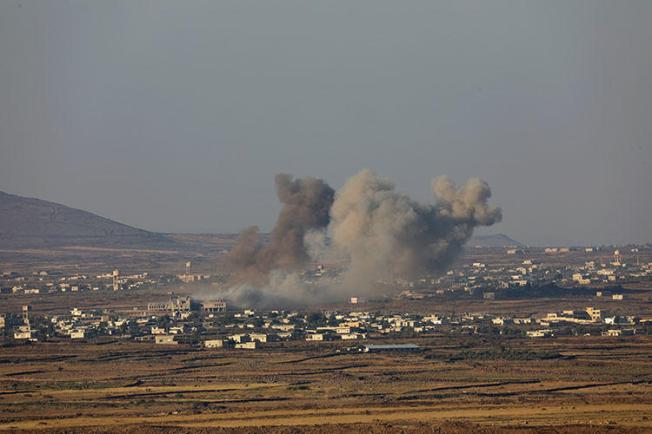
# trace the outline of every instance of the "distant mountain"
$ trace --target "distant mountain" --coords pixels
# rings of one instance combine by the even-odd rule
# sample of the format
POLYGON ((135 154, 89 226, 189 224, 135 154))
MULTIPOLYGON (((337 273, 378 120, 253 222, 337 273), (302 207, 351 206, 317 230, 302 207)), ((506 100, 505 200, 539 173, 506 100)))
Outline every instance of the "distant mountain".
POLYGON ((491 247, 495 248, 506 247, 523 247, 523 244, 509 237, 504 234, 494 234, 492 235, 480 235, 472 237, 467 243, 467 246, 472 247, 491 247))
POLYGON ((0 248, 19 248, 75 245, 80 246, 127 247, 163 247, 172 246, 176 243, 165 235, 151 232, 136 228, 84 211, 68 207, 57 203, 0 192, 0 248))

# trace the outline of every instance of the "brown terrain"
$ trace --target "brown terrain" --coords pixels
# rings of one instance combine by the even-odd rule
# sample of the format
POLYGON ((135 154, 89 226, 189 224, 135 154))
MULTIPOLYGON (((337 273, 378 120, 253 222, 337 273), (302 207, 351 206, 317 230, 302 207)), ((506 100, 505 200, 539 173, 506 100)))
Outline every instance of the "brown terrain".
POLYGON ((323 343, 312 345, 301 343, 273 344, 262 350, 198 350, 184 346, 156 346, 150 343, 110 342, 92 344, 46 343, 0 348, 0 431, 25 432, 269 432, 581 432, 652 432, 652 337, 607 338, 579 337, 542 340, 502 339, 499 344, 485 338, 437 336, 415 340, 425 351, 414 354, 337 353, 342 345, 323 343))

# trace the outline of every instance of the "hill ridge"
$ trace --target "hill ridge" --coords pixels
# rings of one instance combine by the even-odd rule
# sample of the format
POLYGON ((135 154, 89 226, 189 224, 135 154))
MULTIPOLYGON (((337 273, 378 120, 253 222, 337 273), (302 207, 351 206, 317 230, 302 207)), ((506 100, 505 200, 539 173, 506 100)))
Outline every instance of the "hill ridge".
POLYGON ((467 246, 472 247, 524 247, 524 244, 521 243, 502 233, 497 234, 475 235, 467 242, 467 246))
POLYGON ((175 243, 165 235, 130 226, 93 213, 46 200, 22 196, 0 191, 0 248, 61 246, 66 245, 123 246, 153 246, 172 245, 175 243))

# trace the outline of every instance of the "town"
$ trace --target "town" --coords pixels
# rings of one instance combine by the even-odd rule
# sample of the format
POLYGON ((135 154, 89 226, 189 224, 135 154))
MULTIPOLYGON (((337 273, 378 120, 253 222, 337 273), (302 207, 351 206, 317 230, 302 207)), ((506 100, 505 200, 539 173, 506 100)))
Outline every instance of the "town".
MULTIPOLYGON (((2 273, 2 298, 14 300, 15 312, 0 312, 0 331, 6 343, 70 340, 74 342, 89 342, 116 339, 163 345, 185 344, 199 348, 256 349, 290 341, 312 343, 340 341, 352 348, 362 348, 362 342, 386 339, 410 341, 433 335, 466 335, 550 338, 565 336, 622 336, 652 333, 652 313, 623 302, 642 300, 650 304, 648 292, 635 289, 652 281, 652 264, 648 247, 629 247, 626 255, 619 249, 612 250, 588 248, 530 249, 507 248, 503 251, 471 248, 465 258, 441 276, 425 277, 415 281, 378 282, 394 289, 392 294, 376 302, 353 295, 346 303, 321 308, 262 310, 244 306, 232 306, 220 298, 197 298, 192 295, 199 287, 219 288, 224 280, 220 274, 193 273, 192 264, 189 260, 178 274, 122 273, 118 269, 93 275, 42 270, 21 273, 8 271, 2 273), (118 309, 110 306, 75 307, 75 297, 98 293, 121 293, 129 301, 130 294, 147 293, 167 291, 166 299, 159 299, 118 309), (553 309, 524 312, 499 312, 483 309, 483 303, 534 299, 554 299, 553 309), (391 300, 425 302, 432 310, 417 312, 391 308, 391 300), (40 308, 38 304, 65 292, 72 307, 62 306, 52 312, 40 308), (436 309, 449 301, 466 302, 474 308, 456 312, 436 309), (169 288, 181 289, 184 294, 177 294, 169 288), (563 304, 570 298, 571 306, 563 304)), ((330 272, 321 263, 303 273, 305 281, 311 282, 330 272)))
POLYGON ((122 315, 99 310, 89 311, 73 308, 68 315, 30 315, 31 305, 24 305, 22 315, 0 316, 0 330, 13 330, 13 340, 34 342, 62 338, 81 340, 104 337, 112 337, 159 344, 172 344, 185 343, 211 348, 255 349, 266 343, 296 340, 311 342, 340 340, 345 341, 381 338, 413 338, 437 333, 541 337, 591 335, 613 336, 632 335, 637 333, 652 334, 652 317, 641 317, 634 315, 616 315, 591 307, 579 311, 567 310, 551 312, 539 317, 516 317, 478 313, 463 313, 458 316, 403 314, 384 314, 354 311, 345 313, 331 312, 307 314, 295 311, 274 311, 260 313, 250 310, 225 314, 226 303, 220 301, 204 303, 195 311, 189 298, 184 299, 172 298, 169 303, 154 303, 144 311, 122 315))

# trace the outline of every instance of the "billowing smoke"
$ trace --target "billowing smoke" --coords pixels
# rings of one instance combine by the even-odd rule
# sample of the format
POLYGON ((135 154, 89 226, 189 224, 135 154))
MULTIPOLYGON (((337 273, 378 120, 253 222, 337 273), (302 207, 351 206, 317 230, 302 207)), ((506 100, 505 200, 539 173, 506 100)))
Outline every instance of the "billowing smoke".
POLYGON ((304 306, 313 302, 326 301, 326 298, 317 298, 327 295, 316 288, 306 285, 299 273, 280 270, 273 270, 259 283, 254 283, 250 281, 242 281, 234 283, 225 289, 220 295, 227 300, 237 306, 264 308, 295 307, 304 306))
POLYGON ((396 191, 392 182, 378 177, 370 170, 364 170, 348 180, 336 194, 324 181, 312 178, 293 179, 288 175, 277 175, 276 180, 277 192, 283 207, 268 244, 263 246, 255 226, 243 231, 238 243, 228 255, 235 272, 235 279, 224 295, 240 304, 268 306, 275 304, 296 304, 337 300, 349 295, 374 295, 378 282, 412 278, 445 270, 457 256, 477 226, 493 224, 501 220, 501 210, 488 204, 492 191, 484 181, 474 178, 459 188, 447 177, 435 178, 432 183, 434 204, 422 204, 396 191), (338 257, 347 264, 341 276, 307 283, 298 273, 308 260, 338 257))
POLYGON ((301 267, 309 258, 304 241, 304 236, 309 231, 324 228, 329 224, 329 212, 334 199, 334 190, 322 180, 313 178, 292 179, 291 175, 279 174, 274 178, 278 197, 283 206, 272 232, 269 244, 262 246, 257 227, 249 227, 242 232, 238 242, 229 254, 228 259, 235 272, 235 278, 241 282, 263 284, 272 270, 295 270, 301 267))
POLYGON ((379 178, 370 170, 364 170, 348 180, 337 194, 331 212, 330 230, 334 246, 350 258, 350 266, 345 278, 345 285, 359 291, 370 291, 372 285, 381 279, 411 278, 423 273, 431 273, 443 270, 455 259, 464 244, 471 236, 476 226, 493 224, 501 219, 501 209, 489 206, 487 202, 492 193, 484 181, 474 178, 458 189, 449 178, 443 177, 433 180, 432 187, 436 201, 434 205, 421 204, 402 194, 395 191, 393 183, 379 178))

